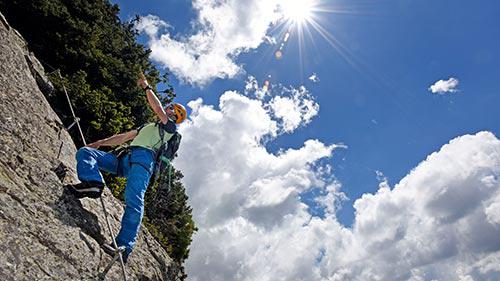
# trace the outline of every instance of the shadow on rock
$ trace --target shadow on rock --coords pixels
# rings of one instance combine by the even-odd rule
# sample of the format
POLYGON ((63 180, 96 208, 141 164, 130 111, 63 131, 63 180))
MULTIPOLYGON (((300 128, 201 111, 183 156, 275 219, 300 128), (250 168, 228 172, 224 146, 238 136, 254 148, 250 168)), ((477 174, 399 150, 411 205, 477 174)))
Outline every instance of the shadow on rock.
MULTIPOLYGON (((85 209, 82 205, 79 199, 77 199, 66 187, 62 194, 56 202, 56 203, 53 207, 56 213, 57 218, 66 225, 80 228, 82 232, 93 238, 99 245, 104 244, 106 240, 101 231, 101 228, 99 224, 98 217, 93 213, 85 209)), ((80 235, 81 239, 88 245, 90 245, 83 235, 80 235)))

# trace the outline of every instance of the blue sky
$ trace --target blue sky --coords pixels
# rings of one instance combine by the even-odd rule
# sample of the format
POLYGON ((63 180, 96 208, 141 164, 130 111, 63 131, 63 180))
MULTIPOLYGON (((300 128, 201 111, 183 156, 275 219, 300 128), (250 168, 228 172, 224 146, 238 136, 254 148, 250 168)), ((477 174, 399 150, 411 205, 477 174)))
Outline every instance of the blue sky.
MULTIPOLYGON (((241 66, 243 72, 232 77, 210 79, 201 86, 188 82, 182 77, 172 74, 172 81, 180 102, 186 103, 202 96, 203 104, 218 107, 220 96, 227 90, 243 92, 249 75, 255 77, 260 87, 266 79, 277 89, 281 85, 296 88, 304 85, 320 108, 318 113, 307 125, 299 127, 288 133, 280 134, 265 146, 271 153, 290 148, 299 149, 307 139, 316 139, 325 144, 345 144, 348 148, 336 148, 332 157, 320 160, 333 165, 332 174, 341 185, 341 190, 349 198, 336 213, 336 219, 343 225, 349 227, 354 223, 354 202, 364 194, 375 194, 386 177, 389 186, 393 186, 405 177, 432 153, 439 150, 451 140, 467 134, 473 135, 481 131, 488 131, 498 136, 500 129, 500 97, 497 85, 500 77, 500 16, 500 3, 496 1, 419 1, 415 0, 381 1, 354 0, 350 1, 319 1, 318 8, 331 10, 314 12, 315 19, 331 37, 326 38, 309 25, 303 26, 310 31, 300 46, 297 31, 292 29, 280 60, 273 55, 284 38, 270 26, 265 35, 276 38, 277 44, 262 43, 255 47, 249 47, 232 56, 236 65, 241 66), (447 81, 452 78, 459 82, 446 92, 432 93, 429 87, 440 80, 447 81), (318 83, 307 79, 314 73, 319 77, 318 83)), ((197 20, 198 12, 188 0, 158 1, 129 1, 111 1, 121 6, 121 19, 126 20, 137 15, 154 15, 171 26, 166 29, 173 40, 180 40, 196 33, 200 28, 191 24, 197 20)), ((151 40, 144 32, 139 41, 149 45, 151 40)), ((329 254, 322 247, 321 256, 329 254)), ((153 59, 161 68, 165 65, 153 59)), ((461 149, 469 149, 465 144, 461 149)))
MULTIPOLYGON (((312 28, 312 38, 306 37, 301 56, 296 33, 291 34, 282 59, 276 60, 273 55, 276 46, 265 44, 238 57, 237 62, 243 64, 247 75, 251 75, 262 81, 271 75, 270 82, 294 86, 305 85, 315 97, 321 108, 318 116, 307 126, 290 135, 283 135, 267 146, 272 151, 281 147, 298 147, 305 139, 316 138, 328 143, 345 143, 349 149, 337 151, 333 159, 335 175, 342 183, 344 192, 353 200, 366 192, 374 192, 379 187, 375 171, 381 171, 391 183, 397 182, 429 154, 456 136, 488 129, 498 135, 500 127, 500 97, 497 84, 500 76, 500 33, 499 4, 495 1, 476 2, 468 1, 323 1, 321 7, 351 11, 346 13, 330 12, 317 12, 323 27, 337 39, 347 51, 348 61, 312 28), (435 82, 450 77, 459 78, 458 92, 446 95, 432 95, 427 88, 435 82), (317 84, 307 80, 315 72, 320 80, 317 84)), ((189 1, 174 0, 170 1, 113 1, 120 6, 122 19, 126 20, 136 15, 156 14, 171 25, 174 33, 187 34, 192 31, 189 23, 197 16, 189 1)), ((207 103, 217 104, 218 95, 228 89, 242 90, 246 74, 230 79, 218 79, 202 88, 179 82, 174 76, 172 80, 181 103, 202 96, 207 103)), ((341 221, 349 226, 352 222, 353 210, 350 202, 338 214, 341 221)))

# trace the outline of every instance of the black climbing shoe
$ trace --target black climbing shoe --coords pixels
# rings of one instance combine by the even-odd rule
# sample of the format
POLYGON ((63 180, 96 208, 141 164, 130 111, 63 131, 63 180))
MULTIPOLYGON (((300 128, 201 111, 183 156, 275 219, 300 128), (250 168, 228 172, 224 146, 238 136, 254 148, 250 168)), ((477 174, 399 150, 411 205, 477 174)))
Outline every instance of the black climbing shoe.
POLYGON ((128 256, 125 252, 125 247, 123 246, 119 246, 118 249, 114 248, 113 244, 103 244, 101 246, 104 252, 112 257, 113 257, 119 252, 121 252, 123 261, 125 263, 127 262, 128 256))
POLYGON ((104 184, 100 182, 93 181, 87 182, 86 181, 76 184, 72 184, 65 186, 69 188, 70 192, 80 199, 81 198, 89 197, 90 198, 98 198, 100 197, 102 193, 104 188, 104 184))

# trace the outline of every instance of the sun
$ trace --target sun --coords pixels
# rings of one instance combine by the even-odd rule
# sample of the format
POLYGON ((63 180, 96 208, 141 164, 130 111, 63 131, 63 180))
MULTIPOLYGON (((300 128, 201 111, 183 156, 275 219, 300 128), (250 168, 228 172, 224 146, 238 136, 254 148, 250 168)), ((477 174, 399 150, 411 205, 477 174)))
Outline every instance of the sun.
POLYGON ((357 68, 360 68, 357 60, 347 47, 342 44, 324 25, 332 15, 336 14, 343 15, 358 15, 365 12, 363 10, 354 6, 345 6, 333 3, 338 1, 318 0, 276 0, 277 4, 274 11, 277 15, 277 19, 271 31, 272 39, 279 38, 275 48, 273 47, 274 56, 277 60, 281 60, 285 55, 287 47, 291 38, 296 38, 298 43, 298 49, 301 69, 304 64, 304 56, 306 53, 306 42, 312 42, 315 49, 316 47, 315 41, 318 37, 314 35, 317 34, 327 42, 331 46, 348 62, 357 68))
POLYGON ((289 21, 296 24, 302 24, 310 20, 313 14, 313 10, 315 5, 315 0, 287 0, 280 4, 281 8, 284 18, 289 21))

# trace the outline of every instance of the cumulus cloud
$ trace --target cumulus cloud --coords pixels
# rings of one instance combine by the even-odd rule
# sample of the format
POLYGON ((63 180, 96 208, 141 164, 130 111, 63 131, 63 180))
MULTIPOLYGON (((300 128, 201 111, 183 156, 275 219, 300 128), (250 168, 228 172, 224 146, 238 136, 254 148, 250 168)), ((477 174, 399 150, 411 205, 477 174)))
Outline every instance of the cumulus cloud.
POLYGON ((278 8, 284 0, 229 0, 225 1, 211 0, 192 0, 193 9, 197 12, 197 17, 193 22, 194 29, 192 34, 175 37, 163 28, 169 25, 156 16, 150 15, 141 18, 136 27, 138 31, 145 32, 149 37, 149 46, 152 52, 150 58, 171 70, 177 77, 185 82, 201 86, 217 78, 229 78, 243 72, 242 67, 235 62, 239 54, 258 47, 261 43, 266 42, 271 44, 275 43, 275 39, 266 34, 271 25, 281 19, 283 15, 278 8))
MULTIPOLYGON (((490 260, 499 254, 500 246, 500 229, 488 217, 488 208, 490 202, 495 202, 500 192, 500 183, 496 179, 500 173, 500 142, 492 133, 482 132, 475 135, 466 135, 453 140, 429 156, 395 186, 392 190, 387 186, 380 188, 376 194, 365 194, 355 202, 356 216, 352 232, 354 239, 351 250, 357 253, 356 258, 340 266, 345 274, 343 279, 358 280, 418 280, 425 275, 424 280, 468 280, 493 280, 500 276, 498 270, 485 271, 480 268, 481 260, 490 260)), ((335 274, 335 268, 330 274, 335 274)), ((339 250, 333 247, 332 251, 339 250)))
POLYGON ((496 280, 500 277, 500 231, 498 209, 500 194, 500 141, 491 133, 485 132, 457 137, 429 156, 392 188, 379 172, 382 182, 376 194, 365 194, 354 203, 356 213, 353 228, 346 228, 338 222, 335 214, 338 203, 345 199, 339 182, 325 179, 321 159, 330 158, 336 147, 313 139, 296 148, 281 149, 279 153, 270 153, 261 143, 266 136, 279 134, 281 121, 263 100, 229 90, 221 96, 218 108, 206 104, 200 99, 189 103, 192 113, 189 121, 180 128, 184 138, 176 165, 185 175, 184 181, 199 229, 194 238, 189 259, 186 263, 189 280, 496 280), (321 189, 314 199, 324 210, 324 216, 313 216, 309 206, 304 203, 302 196, 313 189, 321 189))
POLYGON ((259 87, 259 83, 257 80, 254 76, 248 76, 246 81, 245 90, 245 95, 250 95, 254 96, 260 100, 263 100, 266 96, 270 96, 269 89, 269 87, 264 85, 260 86, 259 87))
POLYGON ((452 77, 447 80, 440 80, 435 83, 428 88, 428 90, 432 92, 432 93, 439 94, 453 93, 458 91, 457 88, 459 83, 458 79, 452 77))
POLYGON ((301 125, 306 125, 311 121, 313 117, 317 115, 319 110, 319 106, 313 99, 305 87, 302 86, 297 89, 292 88, 290 89, 284 89, 290 94, 287 96, 274 96, 270 102, 270 106, 275 117, 283 121, 283 130, 289 133, 293 131, 301 125))
POLYGON ((294 232, 311 219, 307 207, 300 199, 301 194, 313 188, 323 189, 324 204, 333 204, 340 191, 322 178, 322 171, 314 164, 319 160, 330 156, 337 145, 328 145, 313 139, 306 141, 301 147, 282 150, 278 153, 269 153, 261 143, 265 137, 279 134, 281 119, 274 117, 273 108, 261 100, 249 97, 234 91, 227 91, 220 97, 219 108, 204 104, 201 98, 188 104, 192 111, 190 119, 181 129, 183 136, 183 142, 176 165, 185 175, 184 182, 187 188, 195 219, 200 229, 194 238, 190 258, 187 264, 191 280, 272 280, 276 270, 287 272, 291 270, 300 275, 306 269, 301 267, 293 269, 286 263, 272 258, 273 252, 288 258, 294 258, 300 264, 307 265, 315 260, 317 253, 303 254, 307 244, 314 244, 314 240, 303 243, 309 231, 294 232), (294 239, 295 246, 282 244, 281 238, 288 236, 294 239), (260 259, 259 255, 266 256, 266 259, 260 259))
POLYGON ((341 209, 343 201, 350 199, 344 193, 340 191, 341 185, 339 181, 334 181, 333 183, 328 185, 323 191, 322 195, 315 198, 315 202, 319 204, 323 209, 324 212, 330 215, 334 215, 337 211, 341 209))
POLYGON ((319 104, 315 102, 314 98, 307 89, 303 85, 297 88, 291 87, 285 87, 281 84, 277 85, 270 84, 268 80, 264 82, 262 87, 259 87, 259 83, 255 77, 248 76, 245 87, 245 95, 256 98, 263 102, 263 107, 267 108, 270 115, 279 122, 276 122, 280 130, 276 133, 291 133, 298 127, 307 125, 319 112, 319 104))

